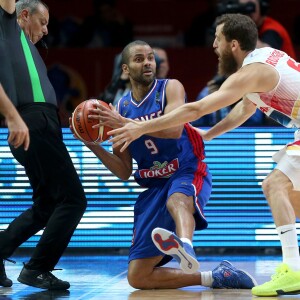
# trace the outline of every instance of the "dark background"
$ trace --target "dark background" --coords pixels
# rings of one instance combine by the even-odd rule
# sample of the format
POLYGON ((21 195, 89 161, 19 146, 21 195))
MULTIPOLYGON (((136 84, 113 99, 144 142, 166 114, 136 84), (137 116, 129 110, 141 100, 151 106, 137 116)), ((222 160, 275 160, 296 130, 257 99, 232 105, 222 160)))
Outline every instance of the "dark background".
MULTIPOLYGON (((208 1, 202 0, 118 0, 115 7, 122 16, 131 22, 133 31, 133 38, 145 40, 152 45, 158 45, 164 47, 167 51, 170 63, 169 78, 176 78, 182 82, 186 90, 189 101, 194 101, 198 93, 206 83, 215 74, 217 61, 211 46, 196 47, 186 46, 184 39, 184 34, 191 25, 194 18, 199 15, 208 12, 208 1)), ((112 75, 114 56, 121 51, 123 47, 101 47, 97 48, 77 47, 67 47, 63 45, 50 45, 45 53, 45 59, 47 66, 50 70, 54 68, 63 68, 70 76, 68 84, 70 90, 66 93, 71 94, 73 104, 88 98, 98 97, 110 80, 112 75)), ((82 1, 74 0, 44 0, 50 9, 49 35, 53 34, 52 30, 53 24, 61 22, 67 18, 71 18, 80 24, 87 17, 93 14, 93 2, 89 0, 82 1)), ((300 32, 296 30, 300 14, 300 5, 299 0, 271 0, 268 15, 279 21, 287 29, 293 40, 297 53, 298 61, 300 58, 300 32)), ((65 101, 70 95, 66 97, 62 79, 54 72, 53 79, 60 103, 65 101)))

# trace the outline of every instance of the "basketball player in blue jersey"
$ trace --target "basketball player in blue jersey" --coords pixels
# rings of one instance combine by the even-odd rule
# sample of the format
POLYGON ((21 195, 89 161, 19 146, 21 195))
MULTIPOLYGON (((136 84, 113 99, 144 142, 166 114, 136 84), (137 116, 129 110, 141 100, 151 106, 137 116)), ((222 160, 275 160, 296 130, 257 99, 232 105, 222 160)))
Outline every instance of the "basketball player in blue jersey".
POLYGON ((225 118, 207 131, 199 130, 205 140, 210 140, 241 125, 255 113, 256 109, 260 109, 264 114, 285 127, 296 129, 293 140, 273 155, 273 160, 278 164, 262 182, 262 189, 270 207, 282 249, 282 262, 276 269, 276 273, 268 281, 251 289, 254 296, 272 296, 300 293, 300 262, 299 245, 296 227, 296 217, 300 217, 300 107, 300 64, 284 52, 270 47, 256 49, 258 33, 257 27, 251 18, 238 14, 225 14, 217 18, 215 37, 213 46, 219 60, 219 73, 228 77, 219 90, 209 95, 200 101, 186 104, 154 121, 138 122, 129 119, 120 121, 126 125, 111 132, 115 135, 112 141, 115 147, 122 145, 121 151, 127 147, 132 140, 150 132, 161 130, 180 125, 237 102, 235 106, 225 118))
MULTIPOLYGON (((207 166, 203 161, 205 156, 203 141, 199 133, 190 124, 186 124, 140 137, 123 152, 115 148, 113 153, 108 152, 100 145, 89 144, 87 145, 110 171, 123 180, 128 180, 133 170, 132 159, 136 161, 138 167, 134 174, 134 178, 139 185, 146 188, 137 199, 134 209, 134 223, 132 244, 129 255, 129 261, 128 280, 131 286, 140 289, 177 288, 194 285, 201 285, 216 288, 252 288, 256 282, 245 272, 237 269, 227 261, 224 261, 212 271, 199 273, 199 265, 192 244, 194 230, 206 229, 207 225, 203 210, 211 194, 211 175, 207 166), (171 260, 173 256, 180 265, 181 269, 159 267, 171 260)), ((177 80, 155 79, 156 65, 153 50, 148 44, 142 41, 134 41, 126 46, 122 53, 122 70, 129 76, 132 90, 121 98, 117 105, 118 112, 121 116, 140 121, 154 119, 166 114, 185 103, 185 92, 181 83, 177 80)), ((99 109, 91 110, 90 118, 99 118, 99 109)), ((119 119, 115 112, 117 124, 119 119)))

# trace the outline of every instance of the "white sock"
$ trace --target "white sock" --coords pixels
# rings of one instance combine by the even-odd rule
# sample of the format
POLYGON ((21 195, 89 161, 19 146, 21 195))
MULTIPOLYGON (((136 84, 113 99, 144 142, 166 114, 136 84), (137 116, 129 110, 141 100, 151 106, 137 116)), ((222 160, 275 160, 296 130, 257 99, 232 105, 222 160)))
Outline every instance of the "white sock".
POLYGON ((185 243, 188 243, 192 248, 193 246, 192 241, 190 239, 186 238, 180 238, 181 241, 185 243))
POLYGON ((212 271, 209 271, 205 272, 201 272, 201 285, 207 287, 211 287, 213 282, 212 273, 212 271))
POLYGON ((300 271, 300 261, 299 248, 297 234, 296 229, 296 225, 294 224, 290 224, 286 225, 280 226, 276 228, 281 242, 282 252, 283 262, 285 263, 295 271, 300 271))

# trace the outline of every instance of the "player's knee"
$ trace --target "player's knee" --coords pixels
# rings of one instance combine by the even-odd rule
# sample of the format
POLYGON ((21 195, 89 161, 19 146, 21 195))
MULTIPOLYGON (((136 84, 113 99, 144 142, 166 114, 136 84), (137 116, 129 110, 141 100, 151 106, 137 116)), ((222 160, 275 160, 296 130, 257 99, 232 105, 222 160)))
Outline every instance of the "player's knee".
POLYGON ((128 282, 130 285, 131 286, 134 288, 139 289, 137 279, 137 277, 130 273, 129 272, 127 276, 128 282))
POLYGON ((127 276, 128 282, 130 285, 131 286, 136 289, 147 289, 145 283, 143 275, 139 274, 135 272, 132 272, 128 271, 128 275, 127 276))
POLYGON ((271 173, 263 180, 262 184, 262 188, 265 195, 267 195, 271 193, 276 193, 276 191, 281 190, 279 191, 286 190, 287 188, 287 186, 289 181, 287 177, 282 173, 279 171, 276 170, 271 173))
POLYGON ((174 207, 174 201, 171 201, 173 200, 169 198, 166 203, 167 210, 171 213, 174 207))
POLYGON ((193 199, 192 197, 188 197, 180 193, 176 193, 169 197, 166 204, 167 209, 171 215, 172 215, 180 210, 182 210, 190 212, 192 215, 194 212, 194 206, 193 199))
POLYGON ((269 176, 265 178, 262 183, 262 188, 264 195, 265 193, 266 198, 268 198, 268 196, 271 192, 272 188, 272 180, 269 176))

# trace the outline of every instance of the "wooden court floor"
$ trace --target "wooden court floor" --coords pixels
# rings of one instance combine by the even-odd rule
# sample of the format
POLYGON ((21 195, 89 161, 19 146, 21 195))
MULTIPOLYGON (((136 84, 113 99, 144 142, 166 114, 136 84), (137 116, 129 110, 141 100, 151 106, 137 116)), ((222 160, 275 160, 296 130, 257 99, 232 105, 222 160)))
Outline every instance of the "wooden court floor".
MULTIPOLYGON (((114 256, 102 255, 73 254, 64 256, 56 267, 64 270, 54 271, 54 274, 61 279, 67 280, 71 283, 71 287, 69 291, 58 292, 52 291, 45 291, 18 283, 17 278, 22 267, 22 262, 28 258, 24 255, 20 255, 13 257, 16 261, 16 264, 6 263, 6 267, 7 273, 14 283, 11 288, 0 288, 0 300, 24 299, 29 300, 57 300, 61 299, 82 300, 130 300, 134 299, 147 300, 152 300, 156 299, 169 300, 231 300, 265 299, 267 300, 280 299, 285 300, 296 299, 300 299, 300 295, 277 297, 258 298, 251 295, 251 290, 216 290, 207 288, 200 286, 196 286, 173 290, 137 290, 129 286, 126 278, 127 272, 127 256, 114 255, 114 256)), ((211 256, 203 257, 198 257, 203 271, 211 270, 218 265, 221 260, 226 259, 233 263, 236 266, 249 272, 256 279, 259 284, 269 279, 280 260, 280 256, 239 256, 235 255, 211 256)), ((171 262, 168 266, 177 267, 175 262, 171 262)))

